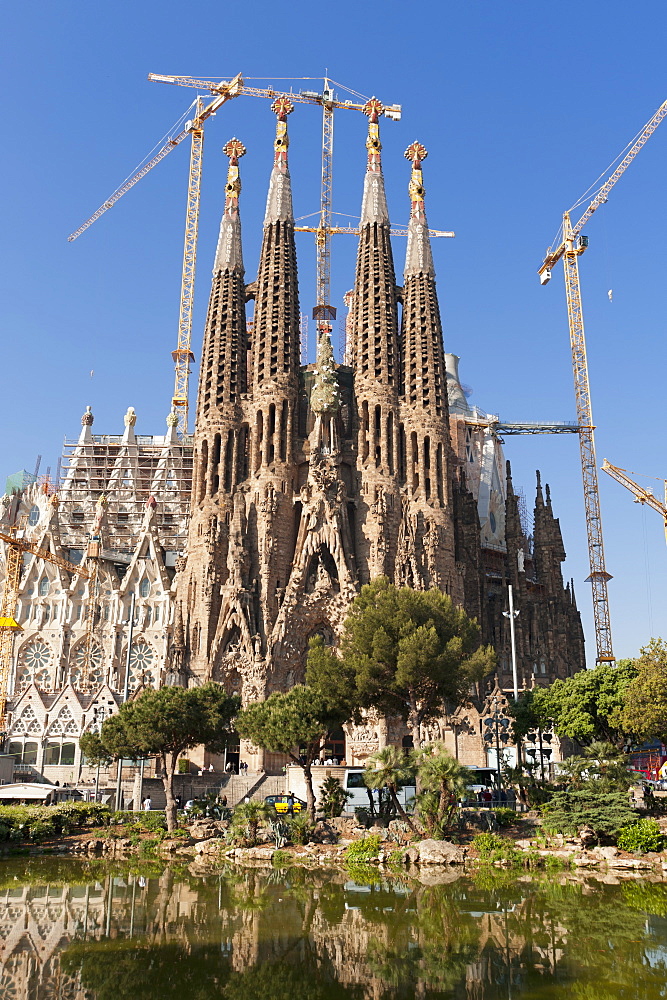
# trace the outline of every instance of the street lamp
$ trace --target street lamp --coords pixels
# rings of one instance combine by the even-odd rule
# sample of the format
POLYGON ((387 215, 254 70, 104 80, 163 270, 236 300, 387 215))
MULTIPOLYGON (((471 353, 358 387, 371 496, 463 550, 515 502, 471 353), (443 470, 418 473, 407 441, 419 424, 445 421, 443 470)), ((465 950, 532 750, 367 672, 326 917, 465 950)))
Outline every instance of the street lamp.
MULTIPOLYGON (((101 732, 103 722, 104 722, 106 711, 104 706, 96 706, 93 710, 93 719, 88 728, 90 732, 98 734, 101 732)), ((100 769, 100 763, 99 759, 96 767, 95 790, 95 802, 98 802, 99 781, 100 769)))
MULTIPOLYGON (((123 697, 123 704, 128 700, 129 690, 129 681, 131 654, 134 627, 135 623, 135 592, 132 591, 131 596, 128 623, 128 635, 125 670, 123 697)), ((122 779, 122 757, 117 760, 117 779, 116 784, 115 807, 117 811, 121 808, 120 803, 122 779)))
POLYGON ((516 702, 518 699, 518 677, 516 655, 515 620, 521 611, 514 609, 513 598, 513 590, 512 585, 508 585, 509 611, 503 612, 503 616, 509 619, 510 625, 511 646, 512 666, 514 697, 516 702))
POLYGON ((504 747, 510 740, 510 719, 500 713, 498 705, 498 698, 494 695, 493 700, 494 712, 484 719, 484 729, 482 735, 483 741, 487 749, 495 742, 497 779, 498 785, 498 795, 499 801, 502 788, 501 759, 500 753, 502 743, 504 747))

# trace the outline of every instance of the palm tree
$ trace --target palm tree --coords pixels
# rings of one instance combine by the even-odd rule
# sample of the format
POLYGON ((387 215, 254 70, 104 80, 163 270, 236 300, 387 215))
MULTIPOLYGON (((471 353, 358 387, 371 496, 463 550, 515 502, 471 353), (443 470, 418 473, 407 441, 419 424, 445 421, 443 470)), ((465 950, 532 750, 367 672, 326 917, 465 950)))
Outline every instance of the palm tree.
POLYGON ((422 792, 419 805, 420 819, 424 819, 432 832, 442 833, 450 824, 458 801, 464 797, 471 780, 470 770, 453 757, 441 741, 435 741, 422 748, 417 757, 417 764, 422 792))
POLYGON ((364 774, 364 782, 368 788, 380 790, 387 787, 393 804, 398 814, 415 834, 419 832, 410 816, 406 813, 398 798, 397 792, 400 785, 414 777, 415 771, 411 760, 402 749, 395 746, 387 746, 373 753, 368 759, 364 774))
POLYGON ((234 811, 232 820, 234 828, 239 832, 246 831, 248 839, 254 844, 256 843, 258 831, 261 822, 269 817, 270 813, 269 807, 263 802, 255 800, 251 800, 237 805, 234 811))

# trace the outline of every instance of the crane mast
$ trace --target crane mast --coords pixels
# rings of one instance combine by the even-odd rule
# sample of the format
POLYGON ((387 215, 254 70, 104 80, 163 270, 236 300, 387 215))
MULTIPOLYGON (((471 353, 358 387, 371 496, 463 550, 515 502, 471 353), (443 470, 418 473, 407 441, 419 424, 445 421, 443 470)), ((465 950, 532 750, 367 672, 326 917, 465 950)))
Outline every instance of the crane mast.
POLYGON ((563 214, 562 240, 555 249, 550 246, 538 271, 542 285, 550 282, 552 267, 562 258, 563 262, 579 436, 590 571, 587 581, 591 582, 598 662, 613 662, 615 658, 613 654, 607 582, 612 576, 606 571, 594 435, 578 262, 578 257, 588 247, 588 237, 580 235, 583 227, 598 208, 606 202, 609 193, 667 114, 667 100, 659 108, 639 134, 623 159, 599 189, 576 224, 572 225, 569 211, 563 214))
POLYGON ((190 363, 194 361, 191 344, 200 202, 204 133, 201 120, 202 102, 199 97, 197 102, 198 114, 192 129, 184 243, 177 348, 172 353, 175 369, 175 380, 172 406, 179 419, 177 430, 182 437, 188 435, 188 413, 189 403, 188 394, 190 363))
POLYGON ((563 258, 573 371, 584 497, 590 572, 588 580, 591 584, 597 651, 597 662, 614 662, 607 582, 612 576, 606 571, 592 413, 578 263, 578 256, 585 248, 585 244, 576 246, 570 223, 569 213, 565 212, 563 221, 565 248, 563 258))

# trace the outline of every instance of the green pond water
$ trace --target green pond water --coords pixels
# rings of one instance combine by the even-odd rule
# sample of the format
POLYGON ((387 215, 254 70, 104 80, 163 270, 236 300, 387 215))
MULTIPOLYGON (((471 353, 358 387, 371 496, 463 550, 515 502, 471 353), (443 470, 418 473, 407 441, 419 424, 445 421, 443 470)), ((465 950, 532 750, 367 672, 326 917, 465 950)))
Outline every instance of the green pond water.
POLYGON ((296 867, 280 871, 236 870, 197 878, 184 869, 50 859, 13 859, 0 863, 0 1000, 362 1000, 398 998, 454 998, 464 1000, 573 998, 579 1000, 650 1000, 667 996, 667 884, 632 880, 617 882, 561 874, 531 878, 494 869, 462 877, 455 872, 422 875, 422 880, 380 878, 373 871, 315 872, 296 867))

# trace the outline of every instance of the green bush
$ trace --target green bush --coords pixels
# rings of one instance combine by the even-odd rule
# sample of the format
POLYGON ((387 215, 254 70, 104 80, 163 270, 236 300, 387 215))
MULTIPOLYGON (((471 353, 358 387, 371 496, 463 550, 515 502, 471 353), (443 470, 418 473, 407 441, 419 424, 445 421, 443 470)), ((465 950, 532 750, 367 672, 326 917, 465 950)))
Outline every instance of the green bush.
POLYGON ((508 807, 500 807, 492 809, 499 827, 506 828, 515 825, 519 817, 515 810, 508 807))
POLYGON ((621 828, 632 824, 637 814, 628 805, 627 794, 620 790, 606 790, 600 782, 589 781, 579 787, 571 786, 554 794, 550 801, 542 810, 544 828, 548 831, 570 835, 576 834, 583 826, 590 826, 595 832, 599 839, 604 837, 613 838, 621 828))
POLYGON ((473 840, 473 846, 478 852, 480 860, 490 862, 498 861, 515 863, 523 860, 522 855, 511 842, 505 838, 493 833, 478 833, 473 840))
POLYGON ((0 841, 9 841, 13 842, 42 840, 48 837, 66 835, 74 829, 87 826, 107 824, 110 816, 108 808, 98 803, 67 802, 54 806, 23 805, 9 806, 0 806, 0 841))
POLYGON ((164 812, 142 812, 135 815, 135 820, 133 826, 141 830, 148 832, 166 831, 166 818, 164 812))
POLYGON ((346 791, 336 777, 330 775, 324 781, 321 788, 321 796, 319 806, 321 810, 327 818, 331 818, 340 816, 346 804, 347 799, 351 797, 351 793, 346 791))
POLYGON ((313 824, 307 811, 293 815, 289 821, 289 835, 294 844, 303 845, 310 841, 314 830, 313 824))
POLYGON ((154 856, 162 838, 144 839, 140 844, 139 849, 139 853, 141 857, 150 856, 154 856))
POLYGON ((644 818, 620 828, 617 837, 617 846, 622 850, 632 853, 659 852, 665 847, 665 838, 662 834, 658 822, 652 819, 644 818))
POLYGON ((345 855, 346 861, 355 864, 363 864, 377 859, 379 851, 380 841, 380 835, 374 834, 355 841, 348 847, 345 855))
POLYGON ((178 774, 185 774, 190 773, 191 764, 189 759, 182 758, 178 760, 178 774))

